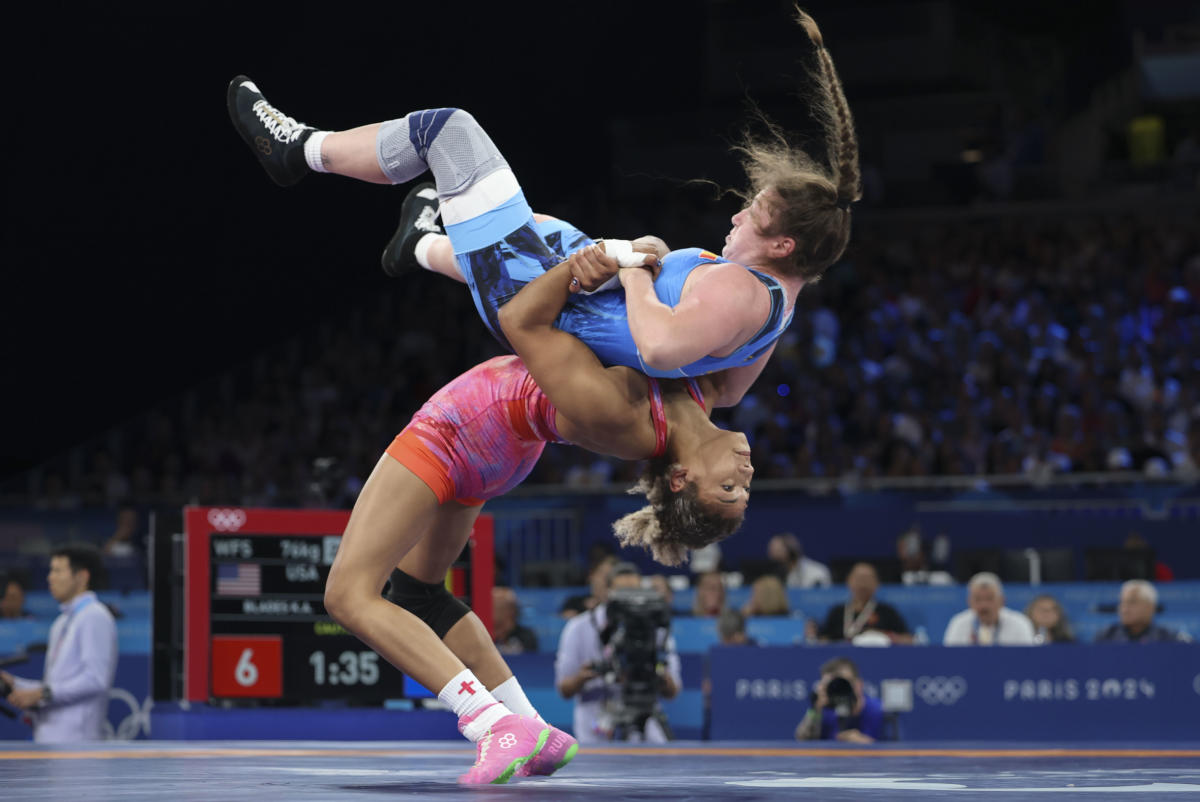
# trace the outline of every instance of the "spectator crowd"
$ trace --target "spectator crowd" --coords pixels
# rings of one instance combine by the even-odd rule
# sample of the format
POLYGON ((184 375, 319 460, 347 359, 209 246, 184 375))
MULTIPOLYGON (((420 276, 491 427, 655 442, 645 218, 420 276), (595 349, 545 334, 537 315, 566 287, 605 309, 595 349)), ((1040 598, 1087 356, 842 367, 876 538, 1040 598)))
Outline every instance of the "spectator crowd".
MULTIPOLYGON (((846 259, 799 296, 795 319, 761 377, 738 407, 717 413, 721 421, 751 435, 757 478, 854 477, 1060 473, 1123 470, 1194 477, 1200 470, 1200 222, 1183 210, 1175 214, 948 220, 936 223, 860 222, 846 259)), ((50 509, 117 503, 349 504, 383 448, 429 395, 456 374, 499 351, 478 321, 464 288, 424 274, 399 291, 366 300, 311 331, 121 428, 79 459, 48 464, 27 483, 31 503, 50 509)), ((637 469, 566 447, 550 447, 528 482, 588 484, 630 481, 637 469)))

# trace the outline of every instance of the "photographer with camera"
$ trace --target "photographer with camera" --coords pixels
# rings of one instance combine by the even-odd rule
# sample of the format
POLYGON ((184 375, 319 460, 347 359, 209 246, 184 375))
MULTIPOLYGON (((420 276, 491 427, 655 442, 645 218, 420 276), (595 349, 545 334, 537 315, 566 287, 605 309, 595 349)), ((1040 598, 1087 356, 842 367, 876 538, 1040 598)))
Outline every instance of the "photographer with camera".
POLYGON ((864 693, 863 684, 856 665, 849 658, 837 657, 826 662, 821 668, 821 676, 810 697, 810 708, 795 730, 796 740, 836 740, 854 743, 873 743, 881 737, 884 719, 881 701, 864 693))
POLYGON ((25 712, 32 722, 34 741, 38 743, 63 743, 103 739, 110 690, 114 681, 118 654, 116 626, 112 614, 90 589, 92 583, 102 575, 103 565, 98 549, 85 545, 68 545, 52 551, 48 581, 51 594, 60 605, 61 613, 51 627, 42 681, 27 680, 0 670, 0 688, 9 704, 25 712))
POLYGON ((582 744, 614 739, 644 740, 648 742, 666 742, 671 736, 657 700, 673 698, 681 689, 680 661, 669 633, 670 610, 658 592, 641 589, 641 578, 636 565, 622 562, 612 566, 605 585, 604 598, 593 609, 568 621, 562 632, 555 664, 556 687, 564 698, 575 698, 574 735, 582 744))

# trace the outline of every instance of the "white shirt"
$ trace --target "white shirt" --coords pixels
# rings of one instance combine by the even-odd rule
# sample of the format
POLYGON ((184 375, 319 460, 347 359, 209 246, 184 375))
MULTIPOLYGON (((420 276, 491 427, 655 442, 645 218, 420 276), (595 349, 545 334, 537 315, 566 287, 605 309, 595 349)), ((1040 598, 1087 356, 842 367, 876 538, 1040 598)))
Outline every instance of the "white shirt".
POLYGON ((50 629, 43 681, 16 678, 18 688, 38 688, 49 684, 52 696, 50 704, 29 712, 34 726, 34 741, 38 743, 64 743, 104 739, 110 691, 114 682, 118 652, 117 632, 114 620, 107 607, 90 590, 59 606, 61 611, 50 629))
POLYGON ((832 583, 831 573, 827 566, 803 555, 797 564, 789 573, 786 579, 786 586, 791 587, 807 588, 816 587, 829 587, 832 583))
MULTIPOLYGON (((1034 645, 1034 627, 1028 618, 1023 614, 1008 608, 1003 608, 999 611, 998 625, 990 631, 993 644, 1004 646, 1034 645)), ((955 615, 947 626, 942 645, 951 646, 980 645, 981 640, 986 646, 989 636, 989 628, 979 626, 977 616, 973 610, 967 609, 955 615)))
MULTIPOLYGON (((599 605, 591 611, 579 614, 568 621, 562 630, 555 662, 555 682, 557 686, 565 679, 578 673, 585 664, 601 661, 604 657, 600 634, 606 623, 606 605, 599 605)), ((582 743, 594 743, 608 740, 610 735, 603 719, 605 702, 616 695, 617 688, 608 686, 603 678, 597 677, 586 682, 576 698, 574 709, 574 736, 582 743)), ((674 639, 668 636, 665 630, 659 630, 660 654, 666 655, 666 669, 678 689, 682 687, 680 660, 675 648, 674 639)), ((649 719, 644 737, 647 741, 666 742, 666 737, 656 721, 649 719)))
POLYGON ((904 571, 901 576, 901 580, 904 585, 924 585, 937 586, 952 585, 956 582, 948 572, 937 570, 932 571, 904 571))

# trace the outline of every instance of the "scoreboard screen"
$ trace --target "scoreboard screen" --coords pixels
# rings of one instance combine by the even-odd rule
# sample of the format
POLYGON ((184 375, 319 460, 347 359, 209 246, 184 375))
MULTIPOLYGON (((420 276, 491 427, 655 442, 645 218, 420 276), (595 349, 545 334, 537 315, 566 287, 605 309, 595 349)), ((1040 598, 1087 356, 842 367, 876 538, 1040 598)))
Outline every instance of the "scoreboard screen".
MULTIPOLYGON (((185 511, 185 628, 184 697, 192 702, 214 699, 273 699, 302 702, 338 699, 369 703, 404 697, 404 677, 393 666, 330 618, 323 605, 324 586, 350 512, 344 511, 188 507, 185 511)), ((472 533, 469 566, 455 566, 447 579, 456 595, 471 597, 475 610, 490 628, 492 569, 492 519, 481 514, 472 533)))

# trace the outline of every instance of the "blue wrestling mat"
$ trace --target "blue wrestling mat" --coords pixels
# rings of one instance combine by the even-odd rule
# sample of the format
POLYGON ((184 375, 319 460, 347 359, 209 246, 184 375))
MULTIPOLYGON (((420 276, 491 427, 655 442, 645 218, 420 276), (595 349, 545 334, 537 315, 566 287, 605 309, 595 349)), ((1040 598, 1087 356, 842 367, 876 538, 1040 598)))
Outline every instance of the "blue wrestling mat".
POLYGON ((54 748, 8 743, 0 747, 0 789, 5 800, 170 800, 378 799, 386 797, 450 800, 694 800, 873 799, 881 800, 1046 799, 1173 799, 1200 798, 1200 744, 1097 745, 945 744, 852 746, 834 744, 679 742, 664 746, 613 745, 589 748, 555 777, 515 780, 506 786, 462 787, 455 780, 474 760, 470 745, 421 742, 356 743, 292 742, 163 742, 143 741, 54 748))

